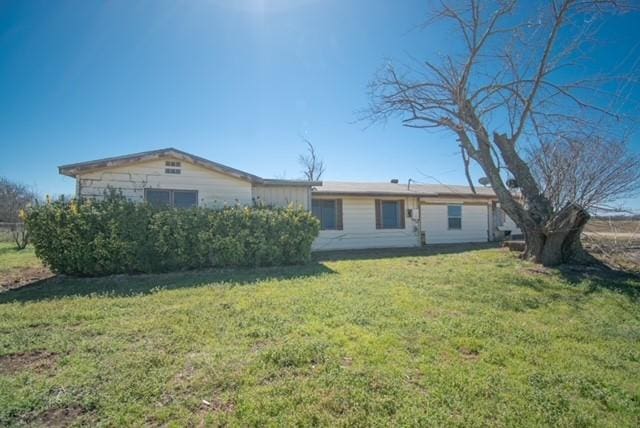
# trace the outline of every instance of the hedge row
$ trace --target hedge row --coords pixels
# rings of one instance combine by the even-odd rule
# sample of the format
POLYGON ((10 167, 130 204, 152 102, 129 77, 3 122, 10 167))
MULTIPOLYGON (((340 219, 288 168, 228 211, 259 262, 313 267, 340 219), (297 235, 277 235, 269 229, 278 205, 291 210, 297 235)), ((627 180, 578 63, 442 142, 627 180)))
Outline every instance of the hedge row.
POLYGON ((208 267, 285 265, 303 263, 309 260, 311 245, 319 230, 319 223, 308 211, 298 208, 229 208, 218 210, 200 208, 186 209, 158 209, 145 204, 136 204, 114 194, 102 201, 55 201, 30 208, 25 215, 25 221, 38 257, 55 272, 83 276, 98 276, 118 273, 161 272, 208 267))

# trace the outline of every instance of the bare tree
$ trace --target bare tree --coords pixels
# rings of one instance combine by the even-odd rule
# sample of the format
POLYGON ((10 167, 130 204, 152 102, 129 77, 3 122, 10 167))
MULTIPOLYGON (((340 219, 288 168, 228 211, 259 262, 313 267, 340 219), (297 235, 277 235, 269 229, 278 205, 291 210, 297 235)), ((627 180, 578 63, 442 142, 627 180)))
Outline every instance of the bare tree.
POLYGON ((4 177, 0 177, 0 223, 7 223, 14 241, 19 250, 25 248, 28 242, 28 232, 22 223, 21 212, 37 199, 35 193, 26 186, 12 181, 4 177))
MULTIPOLYGON (((584 65, 589 59, 590 50, 599 46, 599 37, 603 19, 610 14, 632 11, 631 7, 614 0, 551 0, 536 3, 514 0, 441 0, 427 25, 443 24, 452 36, 451 53, 441 55, 438 61, 416 62, 415 66, 395 67, 392 63, 382 68, 370 86, 371 104, 364 117, 374 121, 400 116, 405 127, 447 130, 455 136, 465 155, 482 168, 505 211, 522 228, 526 242, 525 257, 549 266, 583 256, 580 234, 589 217, 584 200, 565 197, 559 205, 546 192, 546 185, 527 163, 526 154, 547 140, 552 145, 561 138, 592 141, 604 134, 609 142, 625 139, 627 116, 621 113, 637 107, 629 95, 637 74, 625 69, 623 61, 606 75, 590 74, 584 65), (519 191, 516 196, 507 185, 508 178, 517 184, 519 191)), ((614 185, 601 191, 609 193, 605 199, 614 199, 621 188, 614 185)), ((627 154, 618 152, 622 165, 627 154)), ((639 68, 636 61, 631 68, 639 68)))
POLYGON ((303 174, 308 181, 317 181, 321 179, 322 175, 325 171, 325 166, 323 161, 319 158, 313 145, 308 139, 304 138, 303 139, 307 146, 307 154, 300 154, 298 160, 303 169, 303 174))
POLYGON ((628 153, 626 145, 622 142, 605 142, 599 139, 567 140, 562 139, 551 142, 543 142, 529 153, 528 164, 535 179, 554 210, 558 211, 570 204, 574 203, 589 211, 614 209, 610 205, 621 197, 629 197, 637 195, 640 184, 640 156, 628 153))

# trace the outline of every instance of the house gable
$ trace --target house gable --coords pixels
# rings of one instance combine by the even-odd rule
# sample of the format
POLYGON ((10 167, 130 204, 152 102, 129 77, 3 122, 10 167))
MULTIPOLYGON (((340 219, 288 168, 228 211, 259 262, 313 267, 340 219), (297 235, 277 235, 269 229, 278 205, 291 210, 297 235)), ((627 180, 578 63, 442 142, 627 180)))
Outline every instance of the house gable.
POLYGON ((174 148, 161 149, 122 156, 113 157, 78 163, 65 165, 59 167, 59 173, 67 176, 74 177, 80 174, 98 170, 132 165, 160 159, 170 158, 196 165, 224 174, 251 182, 261 182, 263 179, 252 174, 190 154, 174 148))
POLYGON ((312 182, 301 180, 289 180, 267 179, 172 148, 157 150, 60 166, 58 170, 61 174, 76 178, 77 182, 77 196, 99 199, 111 188, 119 191, 130 200, 140 202, 145 200, 145 189, 159 189, 179 191, 196 191, 198 196, 198 206, 215 208, 237 205, 249 205, 255 202, 276 206, 285 206, 293 204, 309 208, 311 186, 320 186, 322 182, 312 182))
POLYGON ((252 203, 252 185, 250 181, 211 169, 177 156, 168 155, 152 159, 95 168, 84 172, 80 171, 75 173, 78 181, 78 192, 80 197, 99 199, 111 188, 121 192, 124 196, 133 201, 140 202, 144 201, 146 189, 194 190, 198 192, 198 206, 217 208, 239 204, 246 205, 252 203))

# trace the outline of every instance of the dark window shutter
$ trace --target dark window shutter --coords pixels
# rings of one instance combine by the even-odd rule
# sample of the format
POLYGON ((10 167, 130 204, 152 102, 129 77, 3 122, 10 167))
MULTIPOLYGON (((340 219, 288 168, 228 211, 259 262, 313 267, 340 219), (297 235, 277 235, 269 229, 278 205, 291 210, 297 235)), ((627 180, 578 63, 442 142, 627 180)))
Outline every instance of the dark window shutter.
POLYGON ((336 219, 337 217, 336 224, 336 229, 339 230, 343 230, 343 206, 342 199, 337 199, 336 202, 336 219))
POLYGON ((381 200, 377 199, 375 201, 375 215, 376 229, 382 229, 382 218, 381 213, 382 207, 381 200))
POLYGON ((400 210, 400 228, 403 229, 405 228, 405 219, 406 215, 405 208, 405 202, 404 200, 400 200, 399 202, 400 210))

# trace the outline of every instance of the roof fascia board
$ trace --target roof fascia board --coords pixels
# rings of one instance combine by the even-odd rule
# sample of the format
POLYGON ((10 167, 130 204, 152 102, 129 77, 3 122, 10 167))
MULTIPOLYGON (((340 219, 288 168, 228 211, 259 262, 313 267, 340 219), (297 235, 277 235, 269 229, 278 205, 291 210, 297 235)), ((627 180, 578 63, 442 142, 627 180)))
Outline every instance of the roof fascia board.
POLYGON ((307 187, 322 186, 322 181, 316 181, 296 180, 274 179, 262 179, 261 185, 266 186, 294 186, 307 187))
POLYGON ((312 190, 312 195, 317 196, 349 196, 372 197, 379 196, 390 197, 394 196, 399 197, 452 197, 470 199, 497 199, 497 197, 493 195, 468 195, 441 193, 418 193, 382 192, 365 192, 333 191, 312 190))
POLYGON ((68 176, 73 177, 82 172, 114 167, 154 160, 164 157, 173 157, 241 179, 257 183, 261 183, 265 180, 255 175, 211 161, 207 159, 172 148, 163 149, 122 156, 106 158, 85 162, 63 165, 58 167, 59 173, 68 176))

